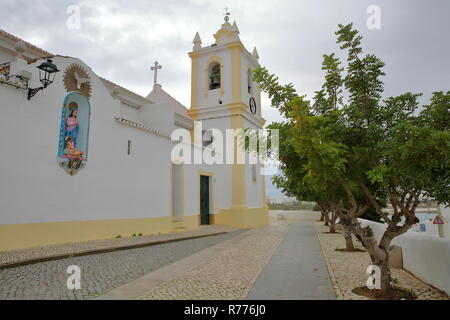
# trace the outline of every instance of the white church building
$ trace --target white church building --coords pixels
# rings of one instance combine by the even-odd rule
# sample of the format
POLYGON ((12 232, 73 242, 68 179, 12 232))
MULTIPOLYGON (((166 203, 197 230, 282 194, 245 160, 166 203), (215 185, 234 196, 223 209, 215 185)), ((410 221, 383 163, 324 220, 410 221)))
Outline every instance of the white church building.
MULTIPOLYGON (((188 109, 161 88, 156 82, 148 96, 142 96, 99 76, 79 58, 57 55, 37 47, 0 29, 0 250, 10 250, 52 244, 130 236, 134 234, 158 234, 192 229, 202 224, 221 224, 239 228, 261 227, 268 224, 268 211, 265 200, 265 181, 260 164, 185 162, 185 154, 197 155, 212 148, 211 129, 218 129, 226 136, 225 130, 244 128, 261 129, 265 122, 261 115, 261 100, 258 85, 252 79, 252 72, 259 64, 256 48, 251 54, 242 44, 236 24, 226 21, 214 36, 215 44, 203 46, 199 34, 195 35, 193 49, 189 54, 191 61, 191 104, 188 109), (176 161, 172 161, 174 149, 181 142, 171 139, 175 129, 187 129, 192 135, 192 141, 182 141, 190 152, 182 153, 176 161)), ((231 142, 236 145, 236 136, 231 142)))

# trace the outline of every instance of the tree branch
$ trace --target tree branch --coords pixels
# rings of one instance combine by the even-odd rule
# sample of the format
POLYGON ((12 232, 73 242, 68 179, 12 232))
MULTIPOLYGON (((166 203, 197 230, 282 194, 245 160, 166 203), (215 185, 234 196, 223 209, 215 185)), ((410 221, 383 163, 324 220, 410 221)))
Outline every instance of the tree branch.
POLYGON ((409 197, 407 201, 405 206, 407 210, 410 210, 410 208, 412 201, 415 196, 415 192, 410 192, 409 195, 409 197))
POLYGON ((375 198, 372 195, 365 184, 364 183, 360 183, 360 187, 362 190, 364 194, 373 206, 377 212, 382 218, 384 221, 390 225, 393 223, 388 217, 382 210, 375 198))
POLYGON ((350 189, 347 182, 344 179, 340 178, 339 179, 339 180, 341 184, 345 190, 347 194, 349 202, 350 202, 352 207, 356 209, 357 208, 357 204, 356 200, 353 195, 353 194, 350 189))

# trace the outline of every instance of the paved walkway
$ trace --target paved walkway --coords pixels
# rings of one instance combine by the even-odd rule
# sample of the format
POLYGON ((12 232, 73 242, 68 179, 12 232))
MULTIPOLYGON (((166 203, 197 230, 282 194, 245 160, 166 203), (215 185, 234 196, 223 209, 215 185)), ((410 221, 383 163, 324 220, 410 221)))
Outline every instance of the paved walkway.
POLYGON ((65 299, 90 299, 143 276, 156 270, 180 260, 245 232, 245 230, 238 230, 224 234, 156 245, 145 247, 69 258, 43 262, 17 267, 0 270, 0 299, 50 299, 54 300, 65 299), (78 265, 81 270, 81 290, 68 290, 67 285, 68 275, 67 268, 72 265, 78 265))
POLYGON ((232 239, 223 242, 189 259, 175 264, 137 281, 122 292, 116 291, 114 296, 129 299, 133 298, 140 289, 147 287, 147 292, 142 294, 138 299, 151 300, 181 299, 194 300, 202 299, 221 300, 237 300, 244 299, 257 277, 284 237, 289 227, 287 223, 281 222, 272 222, 271 226, 262 228, 252 229, 232 239), (123 293, 129 294, 125 297, 123 293))
POLYGON ((271 226, 264 228, 252 229, 242 234, 193 255, 117 289, 99 298, 112 299, 122 298, 131 299, 147 287, 147 292, 141 295, 138 299, 158 300, 163 299, 184 299, 188 300, 205 299, 219 300, 224 299, 234 300, 251 299, 330 299, 336 298, 313 224, 309 222, 294 223, 286 221, 271 221, 271 226))
POLYGON ((259 276, 246 299, 267 300, 277 300, 336 299, 335 292, 327 268, 316 232, 313 224, 309 222, 298 222, 291 226, 288 233, 259 276))
POLYGON ((98 252, 105 252, 119 249, 142 246, 205 236, 213 235, 237 230, 230 227, 218 225, 204 225, 188 231, 174 233, 118 238, 96 240, 73 243, 69 243, 36 247, 11 251, 0 251, 0 268, 16 266, 31 263, 57 259, 98 252))

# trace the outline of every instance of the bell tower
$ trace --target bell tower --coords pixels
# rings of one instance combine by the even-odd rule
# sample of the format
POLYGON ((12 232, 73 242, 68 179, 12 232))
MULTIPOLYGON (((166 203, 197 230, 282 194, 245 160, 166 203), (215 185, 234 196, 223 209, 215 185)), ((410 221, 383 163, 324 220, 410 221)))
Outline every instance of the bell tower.
MULTIPOLYGON (((247 128, 259 130, 263 128, 265 121, 261 115, 261 101, 260 92, 257 82, 253 81, 253 72, 259 65, 256 47, 251 54, 244 46, 239 37, 239 31, 236 22, 229 24, 229 13, 225 12, 225 21, 214 35, 215 42, 208 46, 203 46, 198 31, 193 40, 193 48, 189 55, 191 59, 191 106, 188 112, 189 116, 196 121, 200 121, 204 130, 212 128, 221 130, 225 138, 225 130, 247 128)), ((240 228, 264 226, 268 224, 268 210, 265 200, 265 177, 260 174, 261 164, 238 163, 234 152, 235 161, 230 165, 224 165, 221 170, 226 170, 225 179, 231 179, 231 190, 225 193, 228 199, 223 202, 231 204, 229 208, 220 209, 214 216, 214 222, 240 228)), ((235 150, 237 149, 236 137, 233 142, 235 150)))
POLYGON ((211 118, 211 112, 217 113, 219 110, 228 111, 228 115, 235 115, 239 114, 246 118, 256 127, 262 127, 264 121, 261 116, 261 103, 260 92, 257 84, 253 79, 253 70, 259 66, 259 56, 255 47, 251 54, 244 46, 239 37, 239 31, 236 22, 229 24, 229 12, 225 17, 225 21, 214 35, 215 42, 208 46, 203 46, 198 31, 193 40, 193 49, 189 54, 191 61, 191 106, 188 114, 196 120, 211 118))

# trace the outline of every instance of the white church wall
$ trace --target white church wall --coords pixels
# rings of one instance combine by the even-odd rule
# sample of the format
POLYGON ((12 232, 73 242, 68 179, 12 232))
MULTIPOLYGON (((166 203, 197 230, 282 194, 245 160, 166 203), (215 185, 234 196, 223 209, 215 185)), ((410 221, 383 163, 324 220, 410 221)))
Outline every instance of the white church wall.
POLYGON ((140 107, 137 111, 137 121, 145 125, 146 126, 164 133, 165 134, 170 136, 174 121, 174 113, 169 103, 165 102, 163 103, 147 104, 140 107))
MULTIPOLYGON (((216 176, 217 184, 217 193, 221 195, 216 198, 218 208, 230 208, 232 204, 232 189, 228 186, 232 186, 232 165, 220 165, 206 166, 197 168, 197 170, 213 171, 216 176)), ((263 206, 263 191, 261 181, 261 176, 259 173, 259 165, 257 165, 257 176, 256 183, 253 183, 252 174, 252 165, 248 163, 248 158, 245 172, 246 190, 246 202, 249 207, 259 207, 263 206)), ((225 120, 222 116, 221 118, 215 118, 204 120, 202 122, 202 129, 205 130, 211 128, 217 129, 223 132, 223 146, 225 149, 226 143, 226 130, 232 127, 230 119, 225 120)), ((245 119, 244 123, 244 127, 249 128, 256 128, 255 124, 245 119)), ((226 159, 226 152, 222 157, 225 164, 226 159)))
POLYGON ((115 100, 114 102, 119 104, 120 111, 118 115, 119 116, 126 119, 136 122, 138 122, 138 116, 137 109, 134 107, 132 107, 118 100, 115 100))
POLYGON ((185 197, 185 209, 184 216, 191 216, 200 214, 199 209, 199 187, 198 174, 199 166, 192 164, 185 164, 185 183, 184 187, 185 197))
MULTIPOLYGON (((2 85, 0 89, 0 144, 3 150, 0 154, 2 177, 0 182, 1 224, 135 218, 169 216, 170 196, 170 144, 168 139, 117 123, 114 119, 117 110, 116 103, 102 83, 92 71, 79 60, 56 57, 52 60, 62 72, 58 73, 54 83, 28 101, 24 91, 2 85), (75 176, 68 175, 56 162, 62 103, 66 93, 62 79, 64 69, 71 63, 76 63, 86 67, 90 76, 92 87, 88 164, 75 176), (127 155, 128 140, 132 141, 131 155, 127 155)), ((34 74, 34 81, 30 86, 35 87, 39 85, 34 74)))
POLYGON ((172 214, 177 221, 182 221, 184 212, 184 195, 183 191, 184 179, 184 164, 173 164, 172 167, 172 214))
POLYGON ((224 117, 219 117, 215 118, 208 119, 201 121, 202 127, 203 130, 212 129, 216 129, 222 132, 223 139, 223 152, 221 150, 221 154, 223 153, 223 158, 225 163, 226 159, 226 154, 225 150, 226 146, 226 130, 232 128, 232 126, 231 119, 228 119, 224 117))
MULTIPOLYGON (((231 166, 226 164, 220 165, 209 165, 202 163, 204 164, 184 164, 184 171, 185 216, 199 215, 199 196, 200 198, 199 176, 201 172, 211 173, 213 175, 212 180, 212 186, 213 202, 211 208, 211 213, 218 213, 219 209, 231 207, 231 166)), ((201 149, 196 146, 197 150, 201 149)))
POLYGON ((253 165, 249 164, 250 165, 246 165, 246 183, 247 187, 246 191, 247 195, 247 203, 249 207, 263 207, 262 194, 262 184, 261 179, 264 179, 259 173, 260 164, 256 164, 256 182, 253 181, 253 165))
MULTIPOLYGON (((247 203, 249 207, 259 207, 263 206, 263 196, 262 181, 260 181, 264 178, 260 175, 260 165, 256 163, 256 182, 253 182, 253 165, 248 160, 246 167, 245 173, 246 177, 245 177, 247 189, 246 187, 246 193, 247 203)), ((257 130, 259 129, 255 124, 247 119, 245 119, 244 124, 244 128, 251 128, 257 130)), ((247 116, 252 117, 251 114, 247 116)))
POLYGON ((229 187, 232 186, 232 167, 230 164, 226 164, 226 129, 230 129, 232 127, 230 119, 222 118, 214 118, 202 121, 203 130, 213 128, 221 131, 223 135, 223 151, 218 150, 223 160, 223 164, 213 165, 209 166, 205 164, 203 170, 208 170, 213 171, 216 175, 216 179, 218 183, 217 191, 219 195, 217 198, 217 204, 219 208, 230 208, 232 204, 232 189, 229 187))

